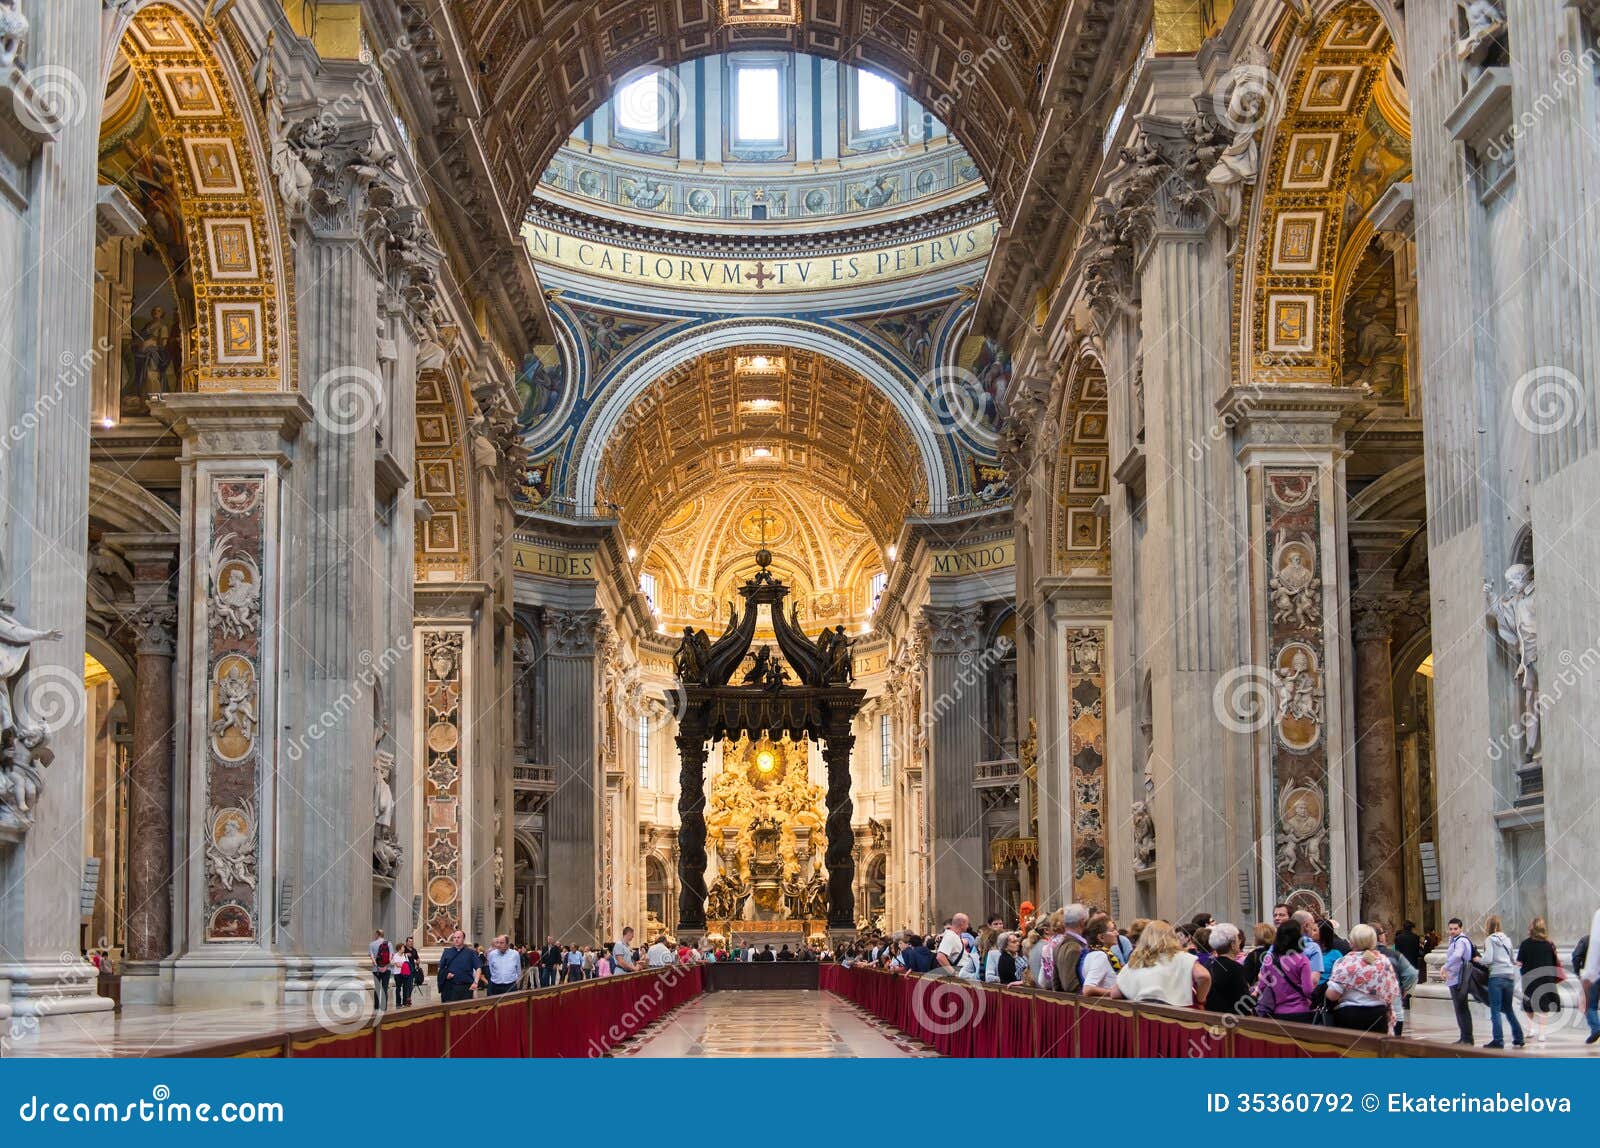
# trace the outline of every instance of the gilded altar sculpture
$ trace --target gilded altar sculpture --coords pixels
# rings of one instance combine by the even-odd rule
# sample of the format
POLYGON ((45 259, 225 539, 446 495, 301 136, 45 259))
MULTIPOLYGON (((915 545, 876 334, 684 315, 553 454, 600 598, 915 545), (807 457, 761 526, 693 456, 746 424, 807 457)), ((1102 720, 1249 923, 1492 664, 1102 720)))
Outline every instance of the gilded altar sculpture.
POLYGON ((707 920, 820 920, 827 911, 827 882, 817 863, 826 850, 824 788, 808 780, 809 739, 773 741, 764 736, 753 742, 747 738, 723 743, 723 769, 713 782, 706 818, 709 839, 719 860, 721 872, 706 892, 707 920))

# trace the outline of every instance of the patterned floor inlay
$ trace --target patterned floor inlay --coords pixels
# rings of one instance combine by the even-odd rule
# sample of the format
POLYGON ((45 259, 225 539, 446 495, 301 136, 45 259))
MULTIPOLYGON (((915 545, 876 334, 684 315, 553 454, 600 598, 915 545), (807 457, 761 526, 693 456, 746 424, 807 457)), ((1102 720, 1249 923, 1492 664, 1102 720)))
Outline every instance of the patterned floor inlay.
POLYGON ((833 995, 810 991, 779 990, 711 993, 701 997, 619 1047, 612 1055, 652 1058, 706 1057, 855 1058, 929 1057, 935 1054, 833 995))

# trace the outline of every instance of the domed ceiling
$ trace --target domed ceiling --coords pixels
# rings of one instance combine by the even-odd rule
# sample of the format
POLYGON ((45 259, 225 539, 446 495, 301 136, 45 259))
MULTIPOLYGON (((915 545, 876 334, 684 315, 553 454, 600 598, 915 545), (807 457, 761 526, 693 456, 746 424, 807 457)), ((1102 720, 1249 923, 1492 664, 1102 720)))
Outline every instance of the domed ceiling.
POLYGON ((700 58, 667 68, 649 67, 632 73, 545 167, 537 198, 556 207, 695 231, 774 229, 819 223, 829 227, 855 227, 924 213, 987 194, 976 165, 935 117, 878 74, 830 60, 788 52, 741 52, 700 58))

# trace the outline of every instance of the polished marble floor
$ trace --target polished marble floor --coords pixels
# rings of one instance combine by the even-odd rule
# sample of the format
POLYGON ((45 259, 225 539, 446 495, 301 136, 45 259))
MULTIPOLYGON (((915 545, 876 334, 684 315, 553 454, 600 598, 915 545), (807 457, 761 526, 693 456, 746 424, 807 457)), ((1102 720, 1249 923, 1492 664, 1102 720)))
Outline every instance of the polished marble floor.
POLYGON ((51 1017, 38 1026, 21 1017, 0 1023, 0 1028, 9 1023, 10 1029, 0 1041, 0 1055, 11 1057, 136 1057, 160 1055, 195 1046, 308 1027, 319 1023, 309 1007, 271 1007, 255 1006, 208 1010, 179 1010, 171 1007, 128 1005, 119 1013, 71 1014, 51 1017))
POLYGON ((896 1058, 932 1056, 931 1052, 835 996, 813 991, 778 990, 711 993, 700 997, 617 1050, 615 1056, 650 1058, 723 1058, 746 1057, 809 1058, 896 1058))

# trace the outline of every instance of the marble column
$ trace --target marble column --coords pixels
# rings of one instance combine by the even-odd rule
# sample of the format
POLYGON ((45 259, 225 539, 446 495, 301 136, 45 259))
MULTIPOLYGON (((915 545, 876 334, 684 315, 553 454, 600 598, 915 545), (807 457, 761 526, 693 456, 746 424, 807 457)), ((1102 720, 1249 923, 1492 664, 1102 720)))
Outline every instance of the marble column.
POLYGON ((962 911, 974 916, 988 911, 983 904, 986 868, 981 801, 974 785, 974 769, 983 756, 984 673, 981 665, 981 606, 966 606, 949 609, 925 608, 928 650, 925 690, 919 720, 927 722, 930 760, 925 785, 930 818, 929 898, 936 921, 962 911))
POLYGON ((133 707, 133 740, 128 776, 128 850, 126 959, 130 965, 166 958, 173 946, 171 905, 174 780, 174 664, 177 612, 169 581, 176 560, 175 545, 142 545, 126 536, 115 537, 134 573, 135 606, 128 619, 136 637, 136 695, 133 707))
POLYGON ((1381 921, 1395 930, 1403 916, 1401 798, 1396 749, 1396 735, 1391 653, 1391 638, 1395 612, 1408 601, 1408 596, 1360 593, 1352 598, 1353 621, 1354 721, 1356 774, 1356 822, 1360 879, 1360 919, 1365 922, 1381 921))
POLYGON ((855 860, 851 787, 851 755, 856 738, 846 728, 829 730, 823 752, 827 768, 826 829, 828 840, 825 862, 828 874, 829 892, 829 928, 849 930, 855 928, 855 860))
POLYGON ((593 935, 597 922, 596 885, 600 843, 600 804, 604 781, 597 751, 597 700, 600 695, 600 670, 596 656, 602 613, 599 609, 546 609, 544 614, 548 671, 546 681, 548 713, 561 716, 548 724, 550 763, 555 771, 556 790, 547 809, 548 931, 559 937, 584 937, 593 935))

